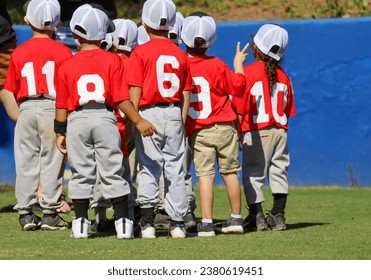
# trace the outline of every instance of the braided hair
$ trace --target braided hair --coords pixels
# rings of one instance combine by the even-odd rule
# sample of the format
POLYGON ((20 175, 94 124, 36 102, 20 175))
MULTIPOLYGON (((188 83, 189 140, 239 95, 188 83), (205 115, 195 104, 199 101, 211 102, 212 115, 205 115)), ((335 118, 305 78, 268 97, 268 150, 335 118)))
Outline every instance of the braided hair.
MULTIPOLYGON (((279 63, 280 62, 271 57, 262 53, 256 45, 254 43, 253 52, 254 56, 256 59, 261 61, 265 63, 265 71, 268 77, 270 91, 272 91, 272 89, 277 80, 277 72, 276 70, 279 63)), ((270 52, 275 53, 277 53, 279 49, 279 46, 275 45, 270 49, 270 52)))

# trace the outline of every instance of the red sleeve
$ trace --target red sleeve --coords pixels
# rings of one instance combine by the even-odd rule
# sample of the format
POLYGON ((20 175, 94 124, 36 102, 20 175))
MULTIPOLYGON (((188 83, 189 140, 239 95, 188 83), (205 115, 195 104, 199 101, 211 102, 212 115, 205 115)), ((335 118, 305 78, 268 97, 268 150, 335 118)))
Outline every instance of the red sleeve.
POLYGON ((125 71, 126 80, 128 85, 131 86, 143 87, 143 67, 142 62, 138 53, 137 49, 136 49, 131 53, 130 58, 128 65, 127 63, 129 71, 125 71))
POLYGON ((114 62, 113 66, 112 77, 110 77, 112 84, 112 101, 115 103, 130 99, 127 82, 126 80, 125 73, 123 65, 119 56, 118 55, 114 62))
POLYGON ((294 99, 294 91, 292 87, 291 83, 290 81, 289 87, 289 91, 286 108, 285 109, 285 115, 286 113, 287 117, 291 117, 295 115, 296 115, 296 109, 294 99))
POLYGON ((62 70, 58 72, 56 84, 56 93, 57 91, 56 98, 56 108, 64 109, 68 109, 68 105, 69 95, 68 87, 64 78, 64 73, 62 70))
MULTIPOLYGON (((17 95, 18 92, 20 87, 19 86, 20 81, 19 80, 17 77, 16 72, 16 68, 13 59, 11 55, 10 61, 8 67, 6 79, 5 83, 4 88, 5 89, 17 95)), ((17 101, 19 101, 18 98, 17 101)))
POLYGON ((242 115, 243 116, 247 114, 248 98, 249 94, 249 90, 247 87, 248 81, 249 79, 247 74, 246 67, 244 68, 245 74, 244 76, 243 74, 244 79, 244 83, 245 83, 243 91, 239 94, 234 95, 232 98, 232 105, 238 115, 242 115))
POLYGON ((223 87, 228 94, 234 96, 239 96, 241 97, 243 95, 246 88, 246 82, 245 75, 241 73, 235 73, 229 69, 228 65, 224 63, 223 64, 223 75, 225 78, 223 87))
POLYGON ((193 88, 192 78, 191 74, 190 65, 188 59, 186 61, 186 74, 185 85, 183 89, 184 91, 188 90, 192 90, 193 88))

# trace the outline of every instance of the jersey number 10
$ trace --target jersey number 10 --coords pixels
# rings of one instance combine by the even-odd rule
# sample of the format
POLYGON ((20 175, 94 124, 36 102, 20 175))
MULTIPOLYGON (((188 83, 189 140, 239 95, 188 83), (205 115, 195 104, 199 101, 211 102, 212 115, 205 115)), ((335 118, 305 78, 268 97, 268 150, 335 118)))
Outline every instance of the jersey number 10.
MULTIPOLYGON (((287 122, 287 117, 284 112, 284 108, 286 107, 287 102, 287 98, 288 92, 287 85, 282 83, 275 83, 272 89, 271 98, 272 113, 276 122, 286 126, 287 122), (278 112, 279 97, 283 92, 283 103, 282 101, 283 106, 282 110, 283 114, 280 116, 278 112)), ((269 115, 267 112, 264 96, 263 83, 260 81, 254 84, 250 91, 252 96, 256 97, 255 98, 257 109, 257 115, 254 115, 253 118, 255 124, 269 122, 269 115)))

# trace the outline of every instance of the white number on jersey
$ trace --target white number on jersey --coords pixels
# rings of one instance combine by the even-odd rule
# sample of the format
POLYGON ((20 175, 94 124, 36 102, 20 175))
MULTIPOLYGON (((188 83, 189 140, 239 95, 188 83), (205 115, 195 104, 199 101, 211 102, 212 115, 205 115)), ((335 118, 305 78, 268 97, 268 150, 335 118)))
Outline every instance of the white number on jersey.
POLYGON ((199 111, 195 110, 194 108, 190 106, 189 108, 188 115, 193 119, 204 119, 208 118, 212 111, 211 105, 210 90, 209 82, 203 77, 192 77, 192 82, 194 86, 195 89, 197 89, 197 93, 195 93, 191 92, 190 99, 190 104, 194 103, 199 102, 202 109, 199 111))
POLYGON ((126 118, 125 112, 124 114, 121 110, 122 109, 118 109, 119 114, 122 118, 126 118))
MULTIPOLYGON (((269 115, 266 110, 266 106, 264 98, 263 84, 261 81, 255 83, 251 90, 251 94, 255 97, 257 109, 257 115, 254 115, 253 118, 254 123, 263 123, 269 121, 269 115)), ((287 85, 280 83, 275 83, 272 89, 271 98, 272 111, 275 121, 283 125, 287 125, 287 116, 283 113, 282 117, 278 113, 277 106, 278 108, 278 97, 280 92, 284 93, 283 94, 283 108, 285 108, 287 103, 287 98, 288 92, 287 85)))
POLYGON ((172 97, 178 92, 179 88, 179 83, 180 85, 179 79, 175 73, 166 73, 164 72, 164 68, 165 64, 170 64, 174 70, 179 68, 179 63, 177 59, 173 56, 162 55, 157 59, 156 64, 156 72, 158 87, 162 97, 169 98, 167 97, 172 97))
MULTIPOLYGON (((24 77, 27 79, 28 93, 29 96, 36 96, 37 94, 35 78, 35 75, 33 62, 27 62, 23 67, 21 71, 22 77, 24 77)), ((55 62, 53 61, 47 61, 43 67, 42 68, 42 74, 44 74, 46 78, 46 82, 48 90, 48 94, 53 97, 55 98, 56 96, 56 91, 54 86, 54 82, 55 62)))
POLYGON ((97 74, 93 74, 89 75, 84 75, 80 77, 77 83, 78 94, 80 97, 79 102, 80 106, 88 103, 92 101, 103 104, 105 103, 104 92, 105 92, 104 87, 104 82, 102 78, 97 74))

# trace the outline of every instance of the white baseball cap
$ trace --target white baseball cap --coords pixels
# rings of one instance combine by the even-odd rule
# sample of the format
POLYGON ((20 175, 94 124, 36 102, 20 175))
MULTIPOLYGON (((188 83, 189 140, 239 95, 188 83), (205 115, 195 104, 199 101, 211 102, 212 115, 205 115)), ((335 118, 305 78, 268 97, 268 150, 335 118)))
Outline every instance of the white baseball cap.
POLYGON ((77 35, 89 41, 99 40, 103 40, 107 33, 111 33, 116 29, 113 23, 108 17, 102 6, 94 4, 84 4, 76 9, 72 16, 70 23, 70 27, 72 32, 77 35))
POLYGON ((116 48, 120 50, 131 51, 138 45, 137 39, 138 35, 138 30, 137 26, 132 20, 126 19, 116 19, 112 21, 115 25, 115 31, 112 33, 113 37, 113 44, 116 48))
POLYGON ((194 42, 195 38, 199 37, 204 39, 205 43, 201 48, 208 48, 212 46, 216 39, 216 23, 212 17, 202 12, 196 12, 188 16, 184 19, 182 28, 181 37, 184 43, 190 48, 194 48, 194 42))
POLYGON ((169 31, 168 38, 172 40, 175 43, 180 44, 182 43, 181 36, 181 32, 184 19, 183 15, 179 12, 177 12, 176 15, 176 21, 174 26, 172 30, 169 31))
POLYGON ((172 0, 148 0, 143 4, 142 15, 142 21, 148 26, 156 30, 170 30, 174 27, 176 20, 176 6, 172 0), (166 19, 166 25, 160 25, 162 19, 166 19))
POLYGON ((150 38, 143 25, 139 25, 137 29, 138 29, 138 38, 137 36, 138 45, 141 45, 149 41, 150 39, 150 38))
POLYGON ((288 33, 285 29, 278 25, 274 24, 266 24, 261 26, 256 34, 253 39, 255 44, 259 49, 263 53, 273 58, 278 61, 282 58, 284 54, 288 44, 288 33), (273 46, 279 47, 277 53, 270 52, 273 46))
POLYGON ((105 37, 106 38, 101 41, 100 47, 105 50, 108 51, 112 48, 113 42, 112 33, 107 33, 105 37))
POLYGON ((42 30, 54 30, 59 25, 60 21, 60 14, 61 10, 59 2, 56 0, 29 0, 24 4, 23 8, 26 13, 26 17, 29 21, 31 25, 35 28, 42 30))

